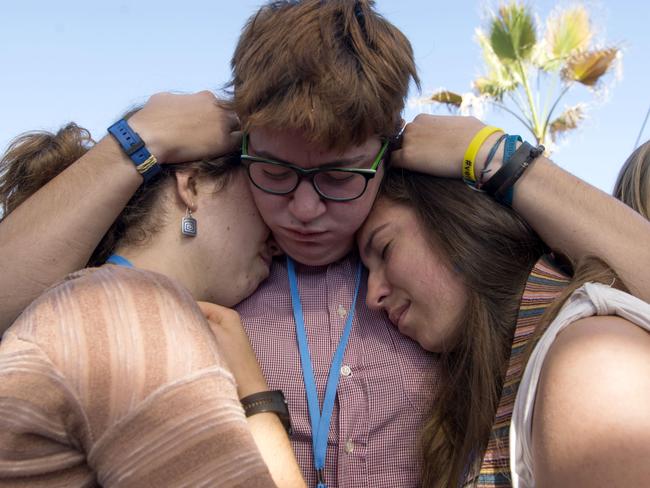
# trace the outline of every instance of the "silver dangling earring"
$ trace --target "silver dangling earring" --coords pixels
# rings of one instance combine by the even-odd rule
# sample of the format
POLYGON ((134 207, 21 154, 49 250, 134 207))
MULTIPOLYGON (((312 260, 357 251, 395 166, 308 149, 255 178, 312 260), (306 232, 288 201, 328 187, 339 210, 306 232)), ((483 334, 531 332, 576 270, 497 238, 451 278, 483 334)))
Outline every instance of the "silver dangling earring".
POLYGON ((181 225, 181 232, 184 236, 193 237, 197 236, 197 223, 196 219, 192 215, 192 213, 189 207, 187 207, 186 215, 182 218, 181 225))

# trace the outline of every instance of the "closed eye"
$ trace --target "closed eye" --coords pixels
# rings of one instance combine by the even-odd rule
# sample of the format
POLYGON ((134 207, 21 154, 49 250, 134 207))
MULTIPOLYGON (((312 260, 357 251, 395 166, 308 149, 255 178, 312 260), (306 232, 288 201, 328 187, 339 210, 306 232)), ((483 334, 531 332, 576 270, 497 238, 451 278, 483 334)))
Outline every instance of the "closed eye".
POLYGON ((281 180, 290 177, 292 171, 288 170, 281 169, 277 170, 271 170, 263 169, 263 177, 276 180, 281 180))

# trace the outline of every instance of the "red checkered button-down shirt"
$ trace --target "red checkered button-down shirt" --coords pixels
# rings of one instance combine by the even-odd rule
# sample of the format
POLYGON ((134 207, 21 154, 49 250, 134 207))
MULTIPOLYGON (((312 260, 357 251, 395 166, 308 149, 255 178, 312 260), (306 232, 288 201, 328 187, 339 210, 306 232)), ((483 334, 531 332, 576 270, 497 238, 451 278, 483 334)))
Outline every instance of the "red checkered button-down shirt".
MULTIPOLYGON (((340 372, 340 377, 328 440, 325 473, 325 480, 329 488, 404 487, 419 486, 420 455, 418 449, 420 426, 432 404, 439 380, 437 356, 421 349, 418 344, 399 333, 390 323, 384 313, 371 311, 365 304, 367 275, 363 275, 352 330, 340 372)), ((270 387, 283 390, 288 401, 294 431, 292 442, 299 463, 309 486, 315 486, 316 480, 313 464, 310 422, 297 342, 285 259, 274 261, 269 279, 263 283, 256 293, 239 305, 238 309, 270 387)), ((296 264, 296 271, 316 384, 322 404, 330 364, 352 305, 357 257, 350 256, 338 262, 322 267, 307 267, 296 264)))

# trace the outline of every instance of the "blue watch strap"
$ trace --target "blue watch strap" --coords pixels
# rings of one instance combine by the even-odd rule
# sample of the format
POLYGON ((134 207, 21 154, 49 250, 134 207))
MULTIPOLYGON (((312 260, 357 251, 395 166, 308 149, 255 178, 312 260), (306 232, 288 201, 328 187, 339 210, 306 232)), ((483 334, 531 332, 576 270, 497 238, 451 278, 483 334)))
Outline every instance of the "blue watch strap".
POLYGON ((125 119, 122 119, 109 127, 108 131, 117 141, 125 152, 134 163, 138 172, 143 176, 145 183, 160 172, 161 168, 156 159, 147 149, 144 142, 136 132, 130 127, 125 119))

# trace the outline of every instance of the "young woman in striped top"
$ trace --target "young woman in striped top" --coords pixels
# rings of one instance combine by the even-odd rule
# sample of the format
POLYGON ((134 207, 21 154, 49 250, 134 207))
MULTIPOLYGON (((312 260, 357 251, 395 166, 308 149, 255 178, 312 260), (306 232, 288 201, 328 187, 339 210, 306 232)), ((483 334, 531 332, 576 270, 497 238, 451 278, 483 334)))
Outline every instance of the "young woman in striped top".
MULTIPOLYGON (((279 416, 268 412, 245 417, 239 398, 269 390, 236 313, 228 308, 253 292, 269 272, 272 250, 268 231, 250 197, 247 181, 234 156, 175 166, 166 164, 158 175, 140 187, 88 261, 91 266, 109 263, 75 272, 44 293, 28 307, 5 334, 0 345, 0 486, 276 486, 305 486, 279 416)), ((93 143, 88 132, 71 123, 55 134, 37 132, 18 137, 2 160, 1 192, 5 215, 85 153, 93 143)), ((236 121, 224 113, 222 132, 234 130, 236 121)), ((109 138, 99 143, 115 145, 116 158, 124 158, 115 142, 109 138)))

